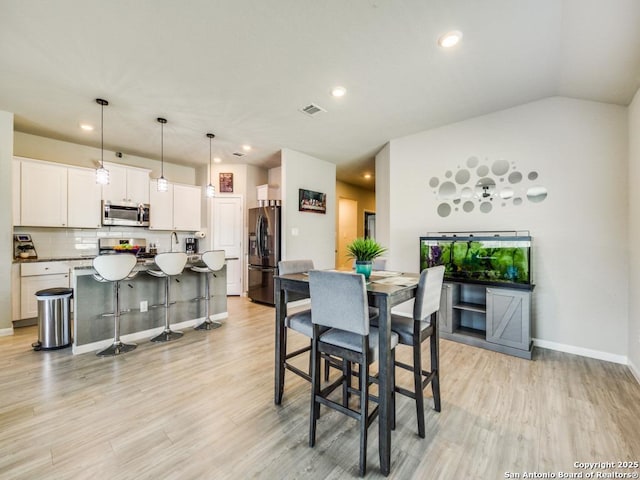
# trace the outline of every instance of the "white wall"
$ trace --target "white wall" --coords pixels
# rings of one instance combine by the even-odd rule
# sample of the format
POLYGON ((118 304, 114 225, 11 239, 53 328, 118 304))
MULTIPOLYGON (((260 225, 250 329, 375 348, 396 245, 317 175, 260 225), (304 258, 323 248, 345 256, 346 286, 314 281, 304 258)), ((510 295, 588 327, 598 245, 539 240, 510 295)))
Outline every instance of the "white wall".
POLYGON ((282 259, 298 259, 309 258, 313 260, 316 268, 322 269, 333 268, 335 263, 335 223, 336 201, 336 165, 289 149, 283 149, 282 154, 282 185, 281 189, 282 203, 282 259), (322 214, 298 211, 298 192, 300 188, 326 193, 327 197, 326 214, 322 214))
MULTIPOLYGON (((14 155, 54 162, 91 168, 95 168, 101 160, 101 149, 19 132, 15 132, 13 136, 14 144, 14 155)), ((117 158, 114 151, 104 150, 104 161, 114 163, 150 169, 152 178, 159 178, 161 169, 161 162, 157 160, 125 154, 122 158, 117 158)), ((172 164, 164 161, 164 175, 171 182, 195 185, 195 168, 172 164)))
MULTIPOLYGON (((390 146, 388 143, 376 156, 376 160, 375 169, 376 173, 375 177, 376 223, 376 240, 383 246, 389 248, 390 244, 390 214, 391 210, 390 197, 390 188, 392 183, 390 157, 390 146)), ((389 255, 385 255, 388 259, 386 266, 387 269, 391 270, 398 269, 393 265, 393 260, 389 255)))
POLYGON ((629 109, 629 210, 629 293, 629 315, 628 346, 629 364, 636 377, 640 382, 640 297, 634 294, 640 291, 640 253, 634 247, 640 237, 640 190, 638 186, 640 182, 640 90, 637 91, 629 109))
MULTIPOLYGON (((535 282, 533 335, 539 345, 619 362, 626 363, 628 323, 627 174, 627 109, 623 107, 559 97, 555 97, 390 141, 389 243, 390 268, 418 272, 418 237, 429 232, 446 231, 529 230, 534 239, 533 268, 535 282), (476 210, 470 213, 454 212, 444 219, 435 212, 439 202, 428 184, 432 176, 443 177, 448 170, 456 171, 471 155, 490 162, 503 157, 523 172, 539 172, 538 183, 545 186, 549 193, 544 203, 532 204, 525 199, 523 205, 497 208, 486 214, 476 210)), ((384 157, 377 162, 384 166, 384 157)))
POLYGON ((13 256, 12 223, 12 166, 13 144, 13 113, 0 111, 0 205, 5 205, 0 210, 0 335, 9 335, 13 333, 11 318, 11 268, 13 256))

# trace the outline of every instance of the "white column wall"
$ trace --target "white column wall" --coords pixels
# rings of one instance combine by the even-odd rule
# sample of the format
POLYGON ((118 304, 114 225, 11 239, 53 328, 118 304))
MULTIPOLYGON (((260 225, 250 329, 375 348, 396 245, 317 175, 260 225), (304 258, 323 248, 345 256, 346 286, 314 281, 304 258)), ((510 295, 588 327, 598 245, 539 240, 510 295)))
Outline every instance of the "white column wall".
POLYGON ((282 259, 312 259, 316 268, 323 269, 334 268, 335 262, 336 174, 336 165, 289 149, 282 149, 282 184, 281 188, 282 202, 282 259), (325 214, 298 211, 298 192, 299 188, 326 193, 327 202, 325 214))
POLYGON ((635 247, 640 238, 640 109, 640 90, 637 91, 629 109, 629 174, 628 178, 629 198, 629 290, 629 310, 628 347, 629 365, 640 383, 640 296, 636 293, 640 292, 640 254, 635 247))
POLYGON ((12 310, 11 295, 11 269, 13 256, 12 225, 12 167, 13 145, 13 113, 0 111, 0 205, 5 205, 0 210, 0 335, 9 335, 13 333, 11 314, 12 310))

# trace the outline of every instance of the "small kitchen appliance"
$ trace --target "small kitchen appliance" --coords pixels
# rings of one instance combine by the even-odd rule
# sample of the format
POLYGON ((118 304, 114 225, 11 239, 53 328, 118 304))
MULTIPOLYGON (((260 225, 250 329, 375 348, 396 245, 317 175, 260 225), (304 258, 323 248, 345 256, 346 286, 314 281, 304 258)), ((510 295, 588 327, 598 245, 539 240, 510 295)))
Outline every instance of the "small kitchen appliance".
POLYGON ((185 250, 187 254, 196 254, 198 251, 198 239, 194 237, 186 237, 185 240, 185 250))
POLYGON ((19 234, 14 234, 14 258, 19 259, 37 259, 37 253, 30 234, 21 233, 19 234))
POLYGON ((106 254, 129 253, 136 255, 139 259, 144 258, 152 258, 154 255, 147 252, 147 241, 143 238, 132 238, 128 239, 107 237, 105 238, 99 238, 99 254, 102 255, 106 254))

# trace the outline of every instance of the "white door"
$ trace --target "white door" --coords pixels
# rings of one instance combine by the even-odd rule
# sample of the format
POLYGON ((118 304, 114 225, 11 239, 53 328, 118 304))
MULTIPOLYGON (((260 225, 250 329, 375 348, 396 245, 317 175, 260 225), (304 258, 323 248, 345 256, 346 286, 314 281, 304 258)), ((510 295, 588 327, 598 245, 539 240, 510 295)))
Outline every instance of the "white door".
POLYGON ((214 197, 212 204, 212 218, 210 223, 213 227, 212 238, 212 249, 217 250, 225 250, 226 257, 234 257, 238 260, 227 260, 227 295, 242 295, 243 249, 243 204, 242 197, 224 196, 226 197, 214 197))
POLYGON ((353 264, 353 260, 347 256, 346 246, 354 240, 357 236, 357 225, 358 217, 357 215, 358 205, 357 201, 340 197, 339 201, 338 222, 338 251, 336 257, 336 268, 351 268, 353 264))

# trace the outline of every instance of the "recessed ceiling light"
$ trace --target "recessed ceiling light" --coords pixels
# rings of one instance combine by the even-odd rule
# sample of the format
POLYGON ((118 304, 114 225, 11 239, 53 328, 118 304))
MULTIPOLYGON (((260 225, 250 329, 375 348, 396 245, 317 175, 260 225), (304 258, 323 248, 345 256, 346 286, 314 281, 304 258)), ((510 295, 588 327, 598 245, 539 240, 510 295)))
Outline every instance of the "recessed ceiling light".
POLYGON ((85 131, 93 131, 94 129, 95 128, 91 125, 87 124, 80 124, 80 128, 85 131))
POLYGON ((371 174, 367 173, 365 175, 364 173, 364 178, 366 179, 370 179, 372 177, 371 174))
POLYGON ((246 152, 250 151, 251 149, 251 145, 242 145, 242 149, 246 152))
POLYGON ((222 159, 221 161, 221 158, 217 157, 213 157, 215 158, 213 159, 214 163, 221 163, 222 159))
POLYGON ((446 48, 450 48, 458 44, 462 38, 463 34, 459 31, 455 30, 446 33, 439 38, 438 43, 441 47, 446 48))
POLYGON ((335 86, 331 91, 331 95, 334 97, 343 97, 346 93, 346 88, 341 86, 335 86))

